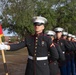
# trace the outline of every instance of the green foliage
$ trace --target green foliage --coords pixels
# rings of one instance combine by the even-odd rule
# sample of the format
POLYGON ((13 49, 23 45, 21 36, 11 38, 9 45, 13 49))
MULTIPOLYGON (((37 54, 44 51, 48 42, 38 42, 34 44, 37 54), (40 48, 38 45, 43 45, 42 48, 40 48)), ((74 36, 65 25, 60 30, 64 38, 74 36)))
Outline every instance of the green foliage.
POLYGON ((18 33, 20 35, 18 36, 23 36, 23 37, 28 34, 32 34, 34 33, 34 29, 32 21, 32 17, 34 16, 38 16, 40 15, 46 17, 48 20, 48 25, 46 25, 46 29, 53 29, 55 27, 59 26, 65 28, 65 30, 71 33, 75 34, 76 32, 75 28, 76 30, 76 0, 8 0, 8 1, 4 10, 3 11, 3 28, 8 28, 10 32, 14 31, 18 33), (12 16, 12 20, 11 18, 7 18, 9 17, 6 15, 8 15, 12 16))
POLYGON ((73 0, 72 2, 68 3, 65 3, 65 6, 61 7, 58 7, 57 12, 58 16, 57 14, 57 26, 60 26, 64 28, 69 32, 75 34, 76 32, 75 28, 76 30, 76 11, 73 0))
POLYGON ((5 40, 5 37, 4 36, 0 37, 2 38, 2 42, 6 41, 5 40))
POLYGON ((18 41, 16 40, 18 39, 14 37, 13 36, 10 40, 11 43, 18 41))
MULTIPOLYGON (((19 35, 24 36, 26 36, 24 35, 28 32, 29 33, 34 33, 33 30, 33 26, 32 21, 31 17, 32 19, 34 12, 33 14, 33 10, 30 10, 34 7, 29 3, 31 0, 29 2, 24 0, 18 2, 18 1, 15 0, 11 1, 13 0, 8 0, 8 2, 12 2, 11 6, 10 7, 6 7, 3 13, 3 14, 5 17, 4 22, 3 20, 3 24, 4 26, 2 27, 7 28, 8 26, 9 30, 10 31, 14 31, 18 33, 19 35), (7 16, 7 14, 11 16, 12 16, 12 21, 10 18, 9 20, 7 16), (8 24, 8 20, 10 21, 8 24)), ((32 1, 31 3, 33 3, 32 1)))

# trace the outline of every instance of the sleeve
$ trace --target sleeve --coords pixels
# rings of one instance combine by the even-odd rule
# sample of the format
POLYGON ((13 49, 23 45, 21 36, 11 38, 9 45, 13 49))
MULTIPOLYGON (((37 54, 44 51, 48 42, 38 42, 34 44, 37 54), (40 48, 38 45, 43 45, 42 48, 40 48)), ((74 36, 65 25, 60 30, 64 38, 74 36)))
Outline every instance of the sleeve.
POLYGON ((74 51, 76 49, 74 45, 73 46, 73 42, 70 41, 71 49, 71 51, 74 51))
POLYGON ((73 48, 74 52, 76 50, 76 46, 75 42, 72 42, 74 49, 73 48))
POLYGON ((56 45, 57 50, 59 55, 59 59, 57 60, 64 61, 65 60, 65 56, 62 51, 59 45, 56 45))
POLYGON ((64 44, 65 44, 66 51, 70 51, 71 49, 71 45, 67 42, 69 41, 64 40, 64 44))
POLYGON ((74 42, 75 49, 76 51, 76 42, 74 42))
POLYGON ((50 57, 52 61, 58 60, 59 56, 57 50, 55 46, 51 46, 53 47, 50 47, 49 51, 50 53, 50 57))
POLYGON ((20 49, 26 47, 26 41, 23 41, 17 44, 12 44, 10 45, 10 49, 11 51, 15 51, 20 49))
POLYGON ((53 42, 50 37, 48 37, 46 38, 48 45, 49 48, 52 43, 53 42))

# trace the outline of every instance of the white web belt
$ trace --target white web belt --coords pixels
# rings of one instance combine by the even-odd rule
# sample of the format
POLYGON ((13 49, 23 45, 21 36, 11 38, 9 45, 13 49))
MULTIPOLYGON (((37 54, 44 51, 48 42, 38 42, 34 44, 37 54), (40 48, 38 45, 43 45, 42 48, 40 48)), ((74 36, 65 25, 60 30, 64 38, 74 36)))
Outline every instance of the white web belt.
MULTIPOLYGON (((47 60, 48 58, 48 56, 44 56, 46 57, 36 57, 36 60, 47 60)), ((33 57, 29 55, 28 58, 32 60, 34 60, 34 57, 33 57)))

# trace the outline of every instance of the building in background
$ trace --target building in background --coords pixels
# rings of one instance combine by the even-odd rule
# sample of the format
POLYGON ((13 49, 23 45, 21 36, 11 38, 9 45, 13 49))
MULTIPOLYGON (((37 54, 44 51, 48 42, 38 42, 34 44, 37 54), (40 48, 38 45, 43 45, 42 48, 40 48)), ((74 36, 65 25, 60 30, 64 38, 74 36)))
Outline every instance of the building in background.
POLYGON ((16 33, 12 33, 8 34, 8 30, 4 30, 6 31, 3 31, 4 35, 3 37, 3 41, 6 43, 18 43, 20 39, 19 38, 17 34, 16 33))

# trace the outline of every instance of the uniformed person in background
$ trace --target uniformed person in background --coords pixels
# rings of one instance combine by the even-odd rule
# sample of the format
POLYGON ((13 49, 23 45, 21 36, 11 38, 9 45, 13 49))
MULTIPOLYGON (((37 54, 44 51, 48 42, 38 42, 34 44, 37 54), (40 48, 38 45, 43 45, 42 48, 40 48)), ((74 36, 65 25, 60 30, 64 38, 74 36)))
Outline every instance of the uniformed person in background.
POLYGON ((75 72, 75 68, 74 55, 75 47, 72 41, 72 34, 68 34, 67 40, 68 40, 70 45, 71 45, 70 58, 71 56, 71 73, 72 75, 76 75, 75 72))
POLYGON ((35 17, 34 17, 33 23, 34 23, 35 34, 33 35, 27 36, 24 41, 21 42, 17 44, 8 45, 0 44, 0 50, 11 50, 12 51, 20 49, 24 47, 27 47, 29 55, 28 54, 28 59, 26 69, 25 75, 50 75, 50 73, 48 61, 48 49, 50 51, 52 58, 53 59, 57 59, 58 58, 58 54, 56 50, 53 49, 54 47, 53 43, 52 45, 52 40, 47 36, 43 33, 45 26, 45 25, 47 21, 47 19, 43 17, 39 16, 35 17))
MULTIPOLYGON (((58 45, 59 43, 59 47, 60 46, 62 50, 64 55, 65 55, 65 51, 68 50, 70 50, 70 45, 66 42, 67 41, 61 38, 62 37, 62 33, 64 29, 60 27, 55 28, 54 30, 56 33, 56 39, 53 41, 56 42, 58 45)), ((60 61, 60 69, 61 75, 67 75, 66 62, 65 60, 64 62, 60 61)))
MULTIPOLYGON (((70 51, 72 50, 67 50, 65 51, 66 63, 67 75, 71 75, 71 62, 70 51)), ((62 38, 68 42, 69 45, 69 41, 67 40, 68 32, 63 32, 62 34, 62 38)), ((70 46, 71 46, 71 45, 70 44, 70 46)))
POLYGON ((76 53, 74 53, 76 50, 76 45, 74 41, 75 35, 72 35, 72 36, 71 40, 74 47, 73 54, 71 62, 71 68, 72 66, 71 72, 72 70, 72 75, 76 75, 75 68, 75 60, 74 59, 75 55, 74 54, 76 53))
POLYGON ((58 60, 64 61, 65 59, 65 57, 61 49, 58 44, 54 43, 55 36, 55 32, 50 30, 48 30, 44 33, 48 34, 46 35, 49 36, 52 40, 55 47, 59 55, 59 58, 55 60, 52 60, 51 58, 51 54, 49 57, 49 62, 50 72, 51 74, 49 75, 60 75, 60 71, 58 63, 58 60))
MULTIPOLYGON (((76 72, 76 50, 74 51, 74 55, 75 65, 75 74, 76 72)), ((76 37, 75 35, 74 42, 76 46, 76 37)), ((74 48, 76 49, 76 47, 74 48)))
POLYGON ((74 36, 73 34, 71 40, 74 46, 74 47, 76 51, 76 46, 74 38, 75 38, 75 34, 74 36))

